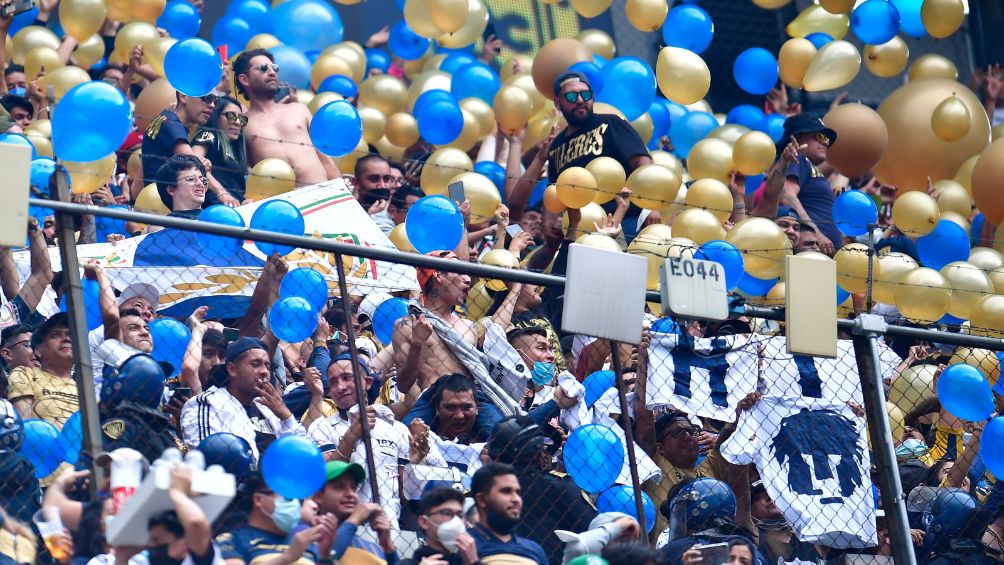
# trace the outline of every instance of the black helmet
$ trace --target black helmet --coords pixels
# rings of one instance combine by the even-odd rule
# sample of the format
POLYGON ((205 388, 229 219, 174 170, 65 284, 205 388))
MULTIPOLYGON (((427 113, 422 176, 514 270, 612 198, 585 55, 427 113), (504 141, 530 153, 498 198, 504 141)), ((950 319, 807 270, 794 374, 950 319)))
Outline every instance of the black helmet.
POLYGON ((539 455, 542 450, 553 443, 533 419, 527 416, 511 416, 502 420, 492 429, 488 443, 488 449, 489 457, 495 461, 512 464, 517 462, 524 463, 539 455))
POLYGON ((15 452, 20 450, 23 439, 23 425, 21 417, 9 400, 4 399, 0 399, 0 449, 8 449, 15 452))
POLYGON ((249 477, 255 469, 255 463, 253 454, 247 441, 233 434, 225 432, 218 432, 208 436, 200 442, 197 449, 204 455, 206 465, 220 465, 227 472, 233 474, 238 481, 243 481, 249 477))

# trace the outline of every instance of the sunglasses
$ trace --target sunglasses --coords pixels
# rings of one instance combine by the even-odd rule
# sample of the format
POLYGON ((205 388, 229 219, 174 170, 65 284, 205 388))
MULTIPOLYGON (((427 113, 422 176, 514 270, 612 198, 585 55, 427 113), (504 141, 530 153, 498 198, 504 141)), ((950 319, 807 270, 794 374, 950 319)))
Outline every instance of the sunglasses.
POLYGON ((266 73, 270 69, 278 74, 279 69, 279 65, 275 63, 263 64, 256 65, 257 70, 262 73, 266 73))
POLYGON ((817 141, 825 146, 829 147, 830 143, 830 139, 827 135, 822 132, 816 132, 815 135, 817 141))
POLYGON ((593 94, 592 90, 587 90, 579 92, 568 92, 563 95, 564 98, 567 102, 572 103, 576 102, 579 97, 584 101, 588 102, 588 101, 592 100, 593 94))
POLYGON ((211 106, 215 105, 218 100, 218 96, 215 94, 207 94, 199 97, 201 101, 207 105, 211 106))
POLYGON ((205 187, 208 187, 208 178, 204 176, 190 176, 179 180, 188 184, 193 185, 200 184, 205 187))
POLYGON ((246 126, 248 122, 248 117, 244 114, 239 114, 235 112, 229 111, 221 114, 229 123, 234 124, 238 124, 242 127, 246 126))
POLYGON ((700 434, 701 428, 694 426, 692 427, 679 427, 675 429, 668 430, 660 436, 660 440, 666 437, 667 435, 678 440, 688 436, 695 437, 700 434))

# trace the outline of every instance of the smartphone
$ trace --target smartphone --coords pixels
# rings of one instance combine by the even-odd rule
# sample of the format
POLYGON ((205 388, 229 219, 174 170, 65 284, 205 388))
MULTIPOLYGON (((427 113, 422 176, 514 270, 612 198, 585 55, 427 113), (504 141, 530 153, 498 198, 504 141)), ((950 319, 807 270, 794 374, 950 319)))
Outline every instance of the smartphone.
POLYGON ((289 85, 280 85, 277 89, 274 99, 275 102, 279 102, 290 95, 291 91, 289 85))
POLYGON ((730 561, 730 557, 729 544, 725 542, 721 543, 701 545, 698 548, 701 555, 701 565, 727 565, 730 561))
POLYGON ((172 398, 178 397, 176 398, 180 399, 187 399, 191 397, 192 391, 190 387, 178 387, 173 390, 172 398))
POLYGON ((29 11, 34 8, 34 4, 33 0, 13 0, 15 1, 4 6, 0 15, 5 18, 9 17, 29 11))
POLYGON ((465 201, 465 192, 463 182, 459 181, 460 182, 455 182, 448 185, 448 191, 449 199, 459 205, 465 201))
POLYGON ((234 328, 225 327, 223 331, 224 336, 226 340, 231 342, 236 340, 240 337, 238 329, 234 328))
POLYGON ((516 237, 520 233, 524 231, 522 227, 518 224, 510 224, 506 229, 506 231, 510 237, 516 237))

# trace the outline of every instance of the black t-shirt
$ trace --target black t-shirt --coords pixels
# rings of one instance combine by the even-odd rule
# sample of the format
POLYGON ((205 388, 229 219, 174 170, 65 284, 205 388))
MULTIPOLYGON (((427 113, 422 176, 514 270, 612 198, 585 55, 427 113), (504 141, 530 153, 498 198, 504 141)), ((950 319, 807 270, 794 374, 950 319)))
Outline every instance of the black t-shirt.
POLYGON ((141 148, 144 185, 155 181, 156 174, 159 169, 174 153, 175 146, 181 142, 188 143, 188 132, 176 113, 170 110, 165 110, 151 121, 144 135, 141 148))
MULTIPOLYGON (((205 146, 207 159, 213 164, 212 175, 227 191, 239 201, 243 201, 245 193, 245 168, 241 150, 243 142, 242 138, 237 139, 236 144, 216 129, 208 128, 199 128, 191 139, 191 146, 205 146)), ((216 195, 211 191, 207 191, 204 208, 218 203, 216 195)))
POLYGON ((820 230, 833 244, 836 249, 843 245, 843 235, 836 226, 832 218, 835 197, 830 183, 804 155, 800 155, 797 161, 791 164, 786 171, 786 176, 796 178, 800 187, 798 199, 807 213, 820 230))

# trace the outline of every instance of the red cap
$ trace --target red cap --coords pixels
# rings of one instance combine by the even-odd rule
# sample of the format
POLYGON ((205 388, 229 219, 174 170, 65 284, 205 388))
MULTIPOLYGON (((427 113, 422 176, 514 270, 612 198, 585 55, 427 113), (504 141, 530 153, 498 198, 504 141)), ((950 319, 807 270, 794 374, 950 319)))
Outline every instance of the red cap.
MULTIPOLYGON (((424 267, 417 267, 416 269, 418 282, 419 282, 420 288, 424 293, 427 289, 427 286, 434 274, 438 272, 437 270, 424 267)), ((437 250, 424 254, 427 256, 447 259, 460 260, 453 251, 445 250, 437 250)))

